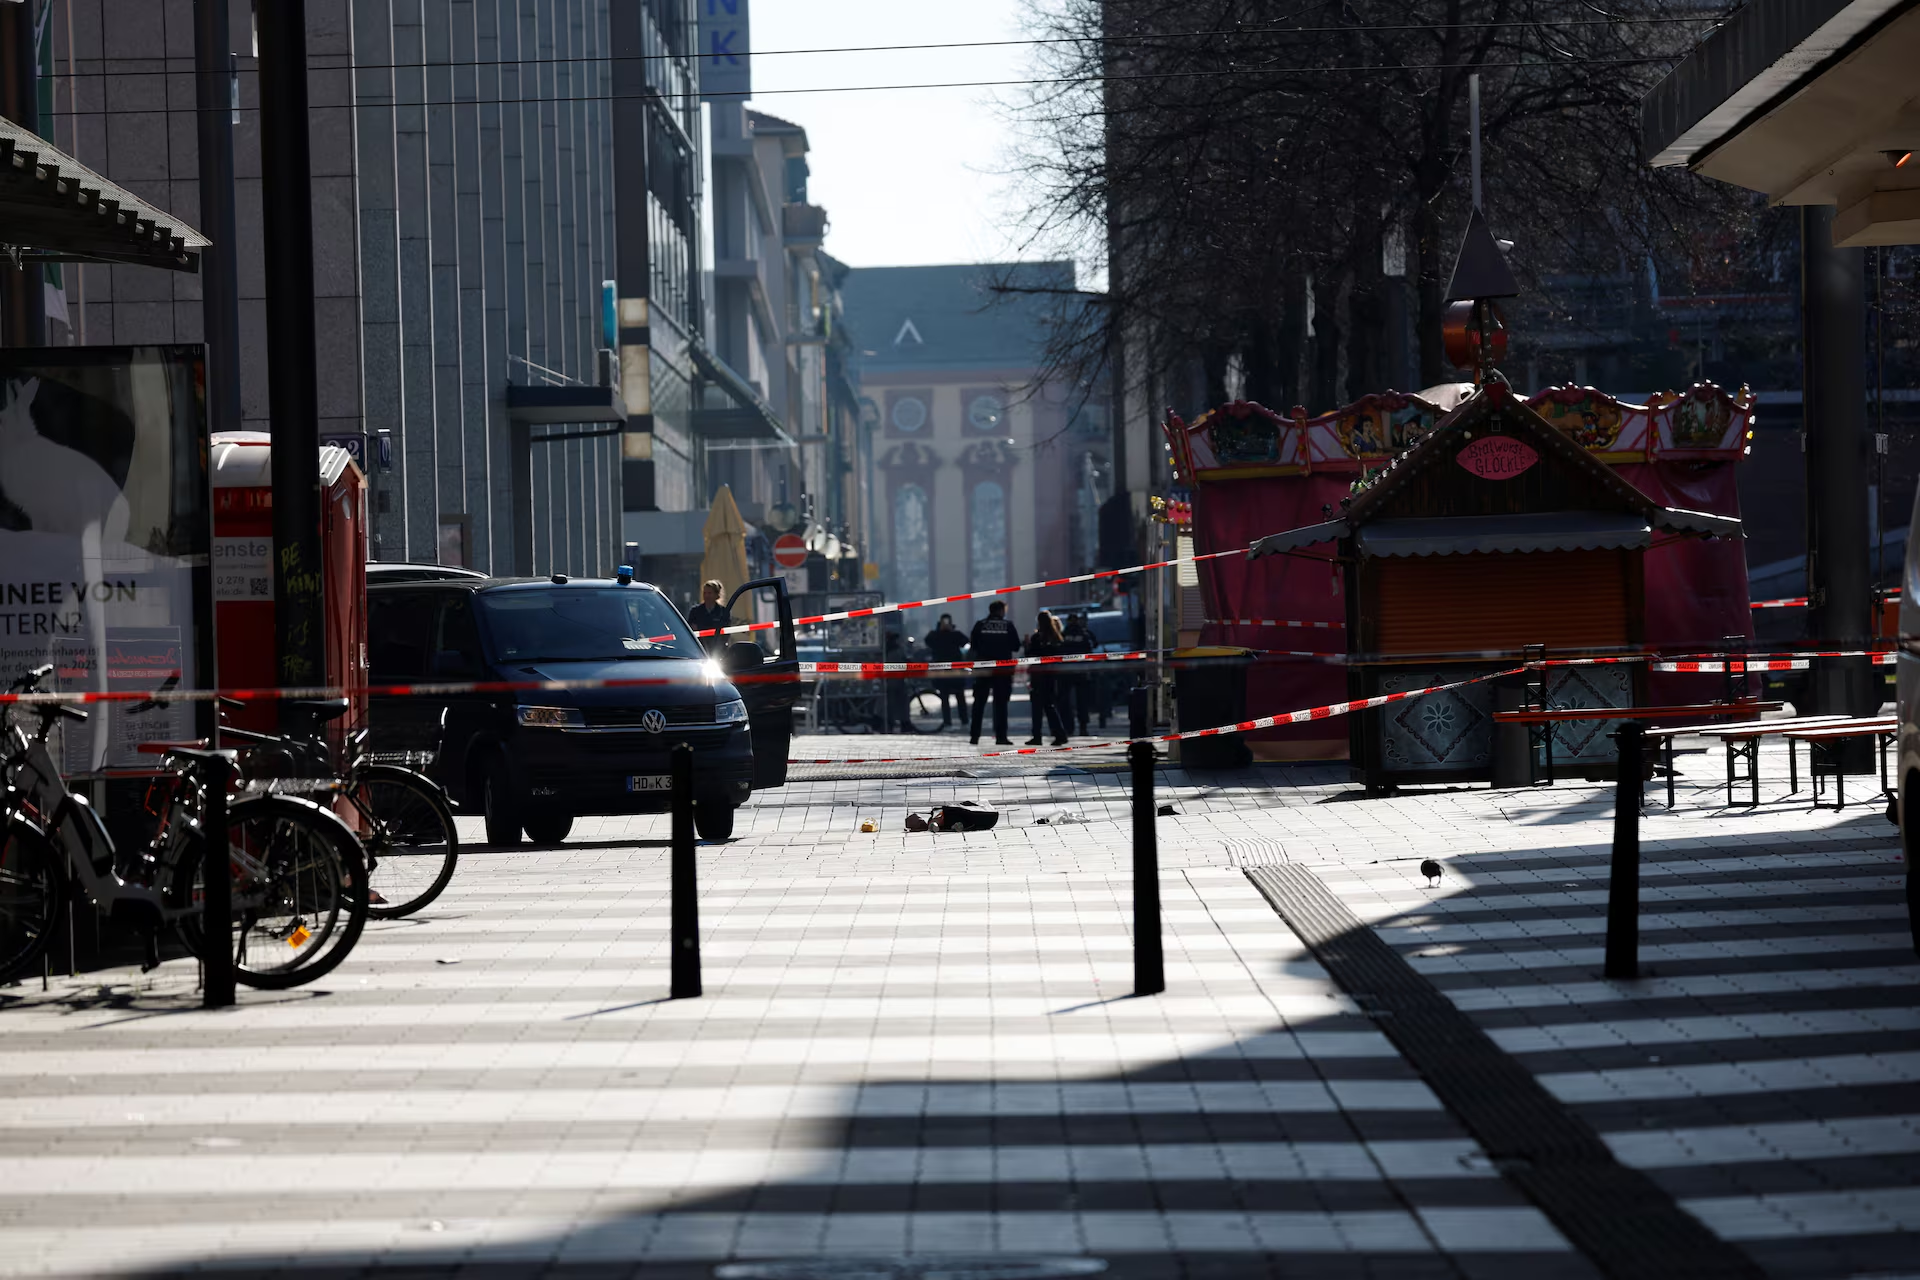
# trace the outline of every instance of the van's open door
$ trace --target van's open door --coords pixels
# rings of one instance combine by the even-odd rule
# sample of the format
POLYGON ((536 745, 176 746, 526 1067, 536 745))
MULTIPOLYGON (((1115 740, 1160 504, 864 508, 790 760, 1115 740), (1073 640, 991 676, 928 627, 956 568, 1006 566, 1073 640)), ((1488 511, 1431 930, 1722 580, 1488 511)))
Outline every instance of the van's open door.
POLYGON ((801 692, 798 651, 791 602, 784 579, 776 577, 747 582, 736 589, 726 603, 730 615, 736 601, 754 591, 767 588, 775 591, 778 625, 776 630, 737 634, 727 639, 731 642, 716 654, 730 678, 734 679, 748 710, 754 762, 754 790, 783 786, 786 780, 793 728, 793 711, 801 692), (772 637, 777 647, 770 658, 765 645, 754 637, 772 637))

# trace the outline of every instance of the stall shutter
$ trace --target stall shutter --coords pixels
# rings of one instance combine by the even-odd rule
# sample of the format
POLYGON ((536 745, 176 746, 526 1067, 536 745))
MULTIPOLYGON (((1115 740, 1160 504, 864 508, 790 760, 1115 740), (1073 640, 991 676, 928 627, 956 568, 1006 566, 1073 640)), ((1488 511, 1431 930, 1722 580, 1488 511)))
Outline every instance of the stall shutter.
POLYGON ((1375 650, 1382 654, 1431 654, 1486 650, 1514 651, 1534 643, 1558 650, 1621 646, 1630 643, 1629 552, 1602 550, 1378 558, 1369 564, 1375 584, 1375 650))

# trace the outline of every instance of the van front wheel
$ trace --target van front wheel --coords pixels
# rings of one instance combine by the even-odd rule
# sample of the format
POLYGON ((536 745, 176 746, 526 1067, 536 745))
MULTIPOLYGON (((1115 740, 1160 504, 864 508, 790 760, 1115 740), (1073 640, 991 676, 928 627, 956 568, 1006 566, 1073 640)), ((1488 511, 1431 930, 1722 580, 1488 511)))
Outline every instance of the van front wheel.
POLYGON ((696 801, 694 808, 694 823, 697 834, 702 839, 714 842, 722 842, 732 838, 735 822, 735 807, 721 800, 711 801, 696 801))

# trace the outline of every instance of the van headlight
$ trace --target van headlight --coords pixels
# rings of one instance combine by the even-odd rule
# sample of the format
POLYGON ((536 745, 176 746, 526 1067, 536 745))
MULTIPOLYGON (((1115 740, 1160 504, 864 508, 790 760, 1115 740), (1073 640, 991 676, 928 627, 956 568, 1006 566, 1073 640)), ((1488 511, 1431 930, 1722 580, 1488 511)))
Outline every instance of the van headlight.
POLYGON ((736 699, 717 703, 715 710, 715 722, 722 724, 747 722, 749 718, 746 706, 743 700, 736 699))
POLYGON ((578 708, 538 706, 518 706, 516 710, 518 722, 525 727, 582 728, 586 725, 583 714, 578 708))

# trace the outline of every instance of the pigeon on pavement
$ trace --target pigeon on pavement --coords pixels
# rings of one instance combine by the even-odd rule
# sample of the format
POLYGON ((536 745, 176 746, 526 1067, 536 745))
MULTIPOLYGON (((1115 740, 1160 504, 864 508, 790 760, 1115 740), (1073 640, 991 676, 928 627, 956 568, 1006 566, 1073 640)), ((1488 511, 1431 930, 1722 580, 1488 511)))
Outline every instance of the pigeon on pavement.
POLYGON ((1430 858, 1422 861, 1419 868, 1420 873, 1428 879, 1429 887, 1433 887, 1435 882, 1442 877, 1442 866, 1436 861, 1430 858))

